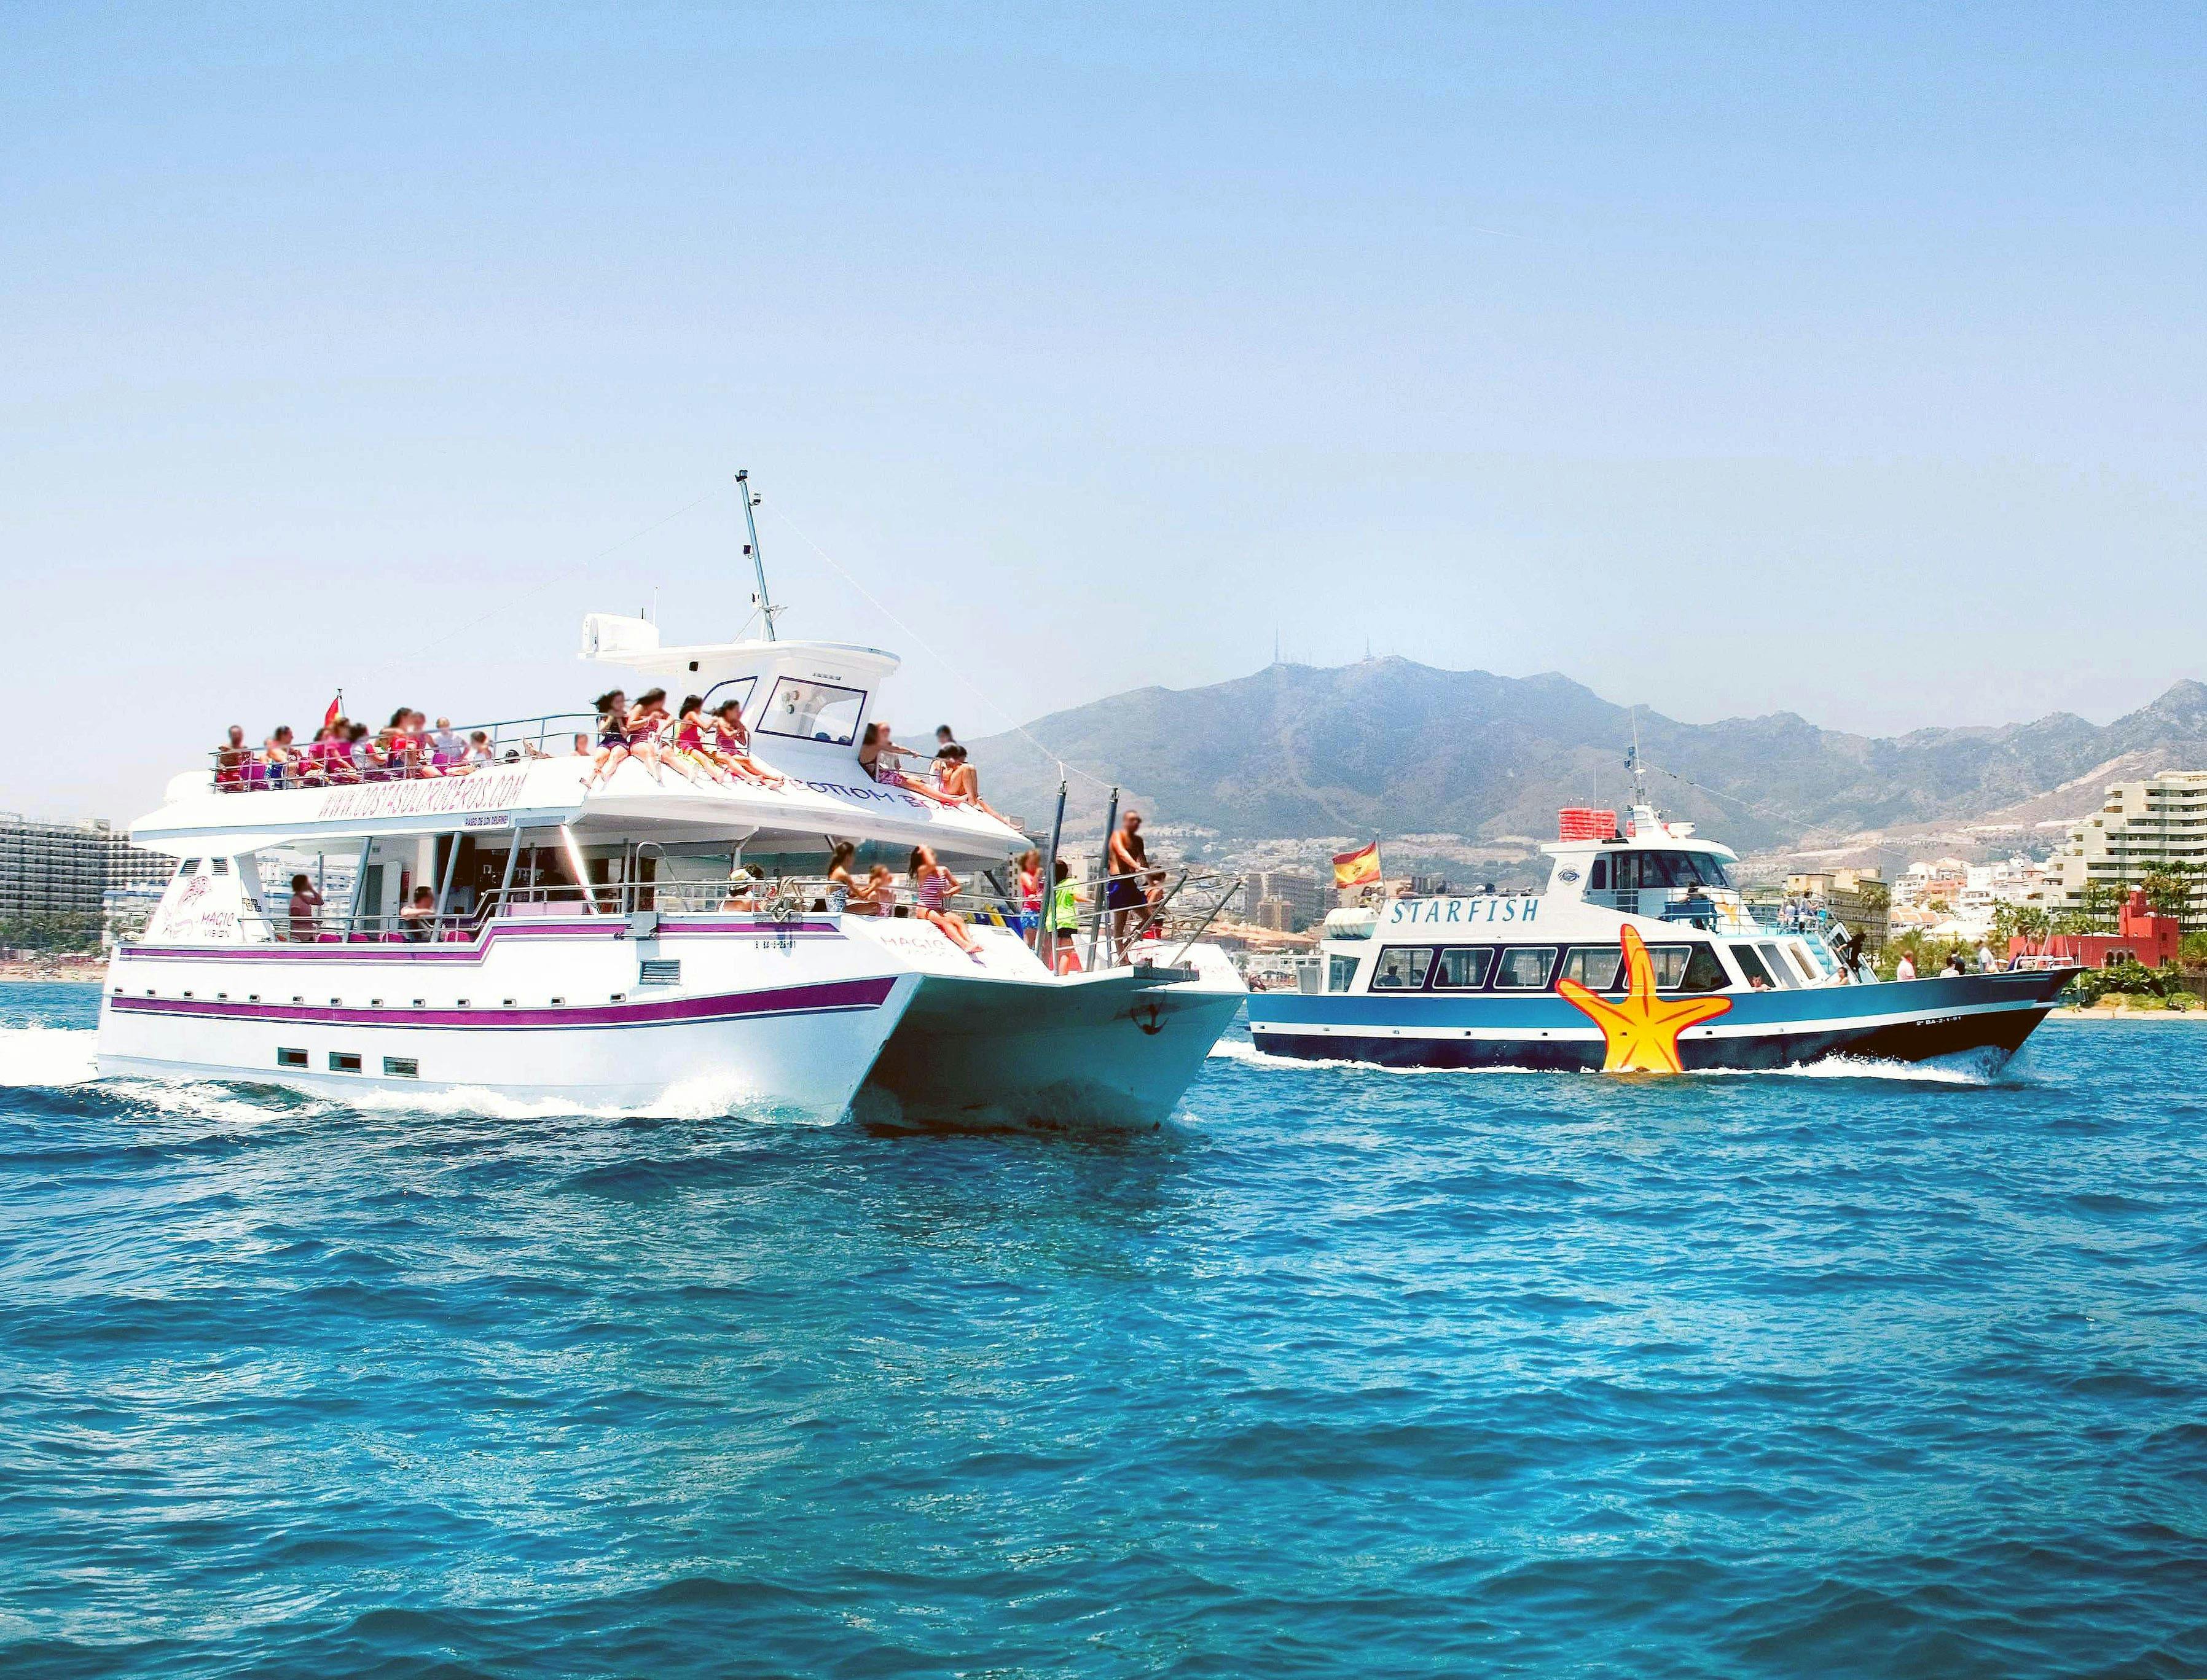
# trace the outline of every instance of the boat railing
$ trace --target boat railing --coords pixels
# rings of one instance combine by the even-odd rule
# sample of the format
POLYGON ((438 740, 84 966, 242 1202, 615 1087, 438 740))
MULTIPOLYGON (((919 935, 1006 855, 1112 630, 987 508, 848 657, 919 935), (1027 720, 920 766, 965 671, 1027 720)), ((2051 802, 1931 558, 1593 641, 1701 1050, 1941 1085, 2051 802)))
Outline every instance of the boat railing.
POLYGON ((594 714, 575 712, 471 725, 438 733, 458 738, 458 750, 439 749, 432 740, 386 744, 379 730, 352 744, 296 743, 285 761, 272 762, 262 747, 218 747, 208 755, 214 790, 219 792, 259 792, 431 779, 470 774, 480 769, 513 767, 542 759, 586 756, 595 753, 599 720, 594 714))
MULTIPOLYGON (((788 921, 835 913, 923 918, 907 879, 894 880, 879 900, 853 898, 822 875, 698 880, 639 877, 577 886, 568 882, 507 886, 480 892, 446 909, 389 912, 327 904, 295 916, 287 910, 243 912, 238 919, 248 942, 330 945, 473 942, 492 922, 587 916, 624 917, 648 911, 666 918, 742 912, 788 921)), ((1101 878, 1078 883, 1068 924, 1044 932, 1042 916, 1008 888, 1007 871, 978 871, 944 906, 970 924, 1009 930, 1062 970, 1169 965, 1212 924, 1241 882, 1214 870, 1142 870, 1143 901, 1115 910, 1101 878)))

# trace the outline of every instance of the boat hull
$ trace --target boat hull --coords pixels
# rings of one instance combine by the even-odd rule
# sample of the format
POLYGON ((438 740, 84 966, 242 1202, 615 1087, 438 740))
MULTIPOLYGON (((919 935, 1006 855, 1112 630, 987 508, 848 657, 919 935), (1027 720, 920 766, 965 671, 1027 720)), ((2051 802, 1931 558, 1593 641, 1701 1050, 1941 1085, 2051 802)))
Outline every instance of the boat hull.
POLYGON ((1194 982, 1159 985, 1123 970, 1045 985, 1009 985, 984 978, 927 978, 882 1052, 855 1107, 859 1118, 873 1123, 961 1127, 1026 1126, 1149 1129, 1163 1123, 1247 995, 1222 955, 1194 982))
MULTIPOLYGON (((2045 1017, 2073 971, 1950 977, 1881 985, 1731 995, 1732 1010, 1707 1025, 1688 1029, 1678 1040, 1680 1064, 1685 1071, 1781 1069, 1836 1057, 1914 1062, 1967 1054, 2003 1061, 2016 1051, 2045 1017)), ((1567 1001, 1551 995, 1510 997, 1253 995, 1249 1001, 1253 1043, 1264 1054, 1299 1059, 1362 1061, 1386 1067, 1590 1071, 1602 1067, 1607 1046, 1600 1031, 1567 1001)))

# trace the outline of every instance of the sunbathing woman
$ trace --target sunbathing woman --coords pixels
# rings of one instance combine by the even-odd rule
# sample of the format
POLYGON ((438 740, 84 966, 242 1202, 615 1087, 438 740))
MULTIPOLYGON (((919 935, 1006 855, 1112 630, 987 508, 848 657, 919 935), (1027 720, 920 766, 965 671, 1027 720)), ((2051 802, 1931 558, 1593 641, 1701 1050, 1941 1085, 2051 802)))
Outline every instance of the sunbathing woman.
POLYGON ((733 699, 723 702, 714 714, 712 750, 715 760, 733 772, 777 790, 784 786, 787 778, 751 756, 750 738, 741 718, 742 701, 733 699))
POLYGON ((718 762, 709 738, 713 725, 702 714, 703 696, 692 695, 685 697, 678 716, 678 725, 672 756, 696 767, 712 781, 733 786, 735 777, 718 762))
POLYGON ((673 721, 665 706, 666 691, 655 687, 642 695, 630 714, 626 733, 630 750, 663 786, 662 765, 673 768, 686 780, 696 782, 700 774, 673 751, 667 738, 673 721))
POLYGON ((598 750, 591 768, 583 785, 586 792, 601 779, 609 781, 619 763, 630 756, 626 735, 627 702, 625 692, 616 690, 600 696, 594 704, 598 716, 598 750))
POLYGON ((894 756, 911 756, 915 755, 894 744, 886 725, 870 723, 866 726, 858 756, 860 765, 877 784, 900 787, 954 809, 963 804, 914 777, 892 767, 886 760, 894 756))
POLYGON ((942 749, 942 786, 944 792, 1002 823, 1007 820, 980 798, 978 792, 978 772, 968 760, 966 748, 954 742, 947 744, 942 749))
POLYGON ((976 960, 982 959, 982 948, 967 930, 964 918, 948 909, 948 901, 960 891, 961 884, 948 870, 939 864, 930 847, 923 846, 912 849, 909 866, 918 916, 939 927, 960 948, 976 960))

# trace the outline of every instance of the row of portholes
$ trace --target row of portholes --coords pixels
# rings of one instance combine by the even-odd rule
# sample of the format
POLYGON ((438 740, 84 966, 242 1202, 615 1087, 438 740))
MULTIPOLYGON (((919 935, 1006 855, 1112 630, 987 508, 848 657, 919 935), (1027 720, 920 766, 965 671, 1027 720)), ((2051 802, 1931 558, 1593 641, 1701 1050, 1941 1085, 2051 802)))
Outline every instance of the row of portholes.
MULTIPOLYGON (((419 1077, 418 1059, 387 1055, 381 1058, 382 1073, 386 1077, 414 1079, 419 1077)), ((328 1052, 328 1069, 333 1073, 358 1074, 364 1072, 363 1056, 358 1052, 333 1051, 328 1052)), ((277 1051, 277 1066, 281 1069, 304 1070, 311 1065, 308 1053, 305 1049, 279 1047, 277 1051)))

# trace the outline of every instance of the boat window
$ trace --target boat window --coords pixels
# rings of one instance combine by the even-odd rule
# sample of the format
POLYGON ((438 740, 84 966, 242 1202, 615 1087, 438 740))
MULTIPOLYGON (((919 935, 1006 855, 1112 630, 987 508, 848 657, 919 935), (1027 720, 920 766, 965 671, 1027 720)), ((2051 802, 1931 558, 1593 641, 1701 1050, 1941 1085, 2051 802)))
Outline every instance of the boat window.
POLYGON ((230 859, 224 858, 217 858, 212 861, 212 873, 218 876, 230 874, 230 859))
POLYGON ((1549 984, 1550 972, 1554 965, 1558 948, 1551 946, 1524 946, 1505 948, 1501 954, 1494 983, 1497 989, 1546 989, 1549 984))
POLYGON ((1435 989, 1475 989, 1484 985, 1495 954, 1492 947, 1461 947, 1444 949, 1439 954, 1431 983, 1435 989))
POLYGON ((1766 965, 1779 984, 1785 989, 1797 989, 1800 983, 1780 958, 1778 947, 1773 942, 1759 944, 1757 949, 1765 960, 1766 965))
POLYGON ((783 678, 779 679, 757 726, 763 732, 843 746, 852 744, 866 697, 864 691, 807 680, 783 678))
POLYGON ((1624 954, 1618 946, 1574 948, 1567 954, 1561 974, 1597 992, 1616 989, 1624 954))
POLYGON ((1336 954, 1329 957, 1326 989, 1330 992, 1344 993, 1351 989, 1359 961, 1357 958, 1336 954))
POLYGON ((1731 889, 1734 884, 1723 861, 1712 853, 1695 853, 1689 856, 1696 866, 1702 885, 1731 889))
POLYGON ((756 686, 757 678, 746 676, 721 681, 714 685, 704 697, 704 708, 708 714, 716 712, 732 699, 746 709, 756 686))
POLYGON ((1649 947, 1649 954, 1657 989, 1696 992, 1722 990, 1730 983, 1711 946, 1705 943, 1649 947))
POLYGON ((1817 972, 1812 966, 1803 947, 1797 942, 1784 948, 1804 981, 1812 983, 1817 977, 1817 972))
POLYGON ((1432 948, 1385 948, 1380 952, 1370 989, 1422 989, 1434 955, 1432 948))
POLYGON ((182 862, 176 872, 177 879, 193 876, 198 871, 201 859, 197 858, 187 858, 182 862))
POLYGON ((1608 884, 1609 860, 1605 857, 1598 857, 1591 864, 1588 878, 1589 890, 1606 890, 1608 884))
POLYGON ((1774 985, 1768 972, 1757 955, 1753 946, 1743 944, 1734 944, 1731 948, 1733 956, 1748 983, 1751 986, 1759 979, 1767 987, 1774 985))

